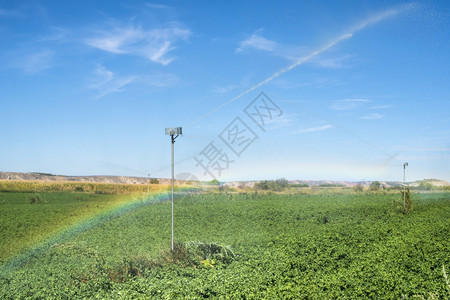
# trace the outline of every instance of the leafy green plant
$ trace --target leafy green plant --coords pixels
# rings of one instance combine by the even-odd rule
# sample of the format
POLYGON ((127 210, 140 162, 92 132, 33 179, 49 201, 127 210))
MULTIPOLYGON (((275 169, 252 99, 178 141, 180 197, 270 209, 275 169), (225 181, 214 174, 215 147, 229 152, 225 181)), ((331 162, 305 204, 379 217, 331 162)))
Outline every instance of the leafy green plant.
POLYGON ((29 197, 29 203, 32 204, 40 204, 44 203, 44 201, 40 195, 41 194, 35 194, 30 196, 29 197))
POLYGON ((186 251, 191 261, 192 261, 197 265, 206 261, 208 265, 213 265, 217 262, 228 263, 235 259, 235 255, 229 246, 224 245, 215 243, 208 243, 196 241, 185 243, 186 251))
POLYGON ((403 198, 404 204, 404 209, 403 213, 405 214, 409 213, 412 209, 411 195, 409 187, 407 187, 404 192, 403 194, 402 192, 404 199, 403 198))
POLYGON ((289 186, 289 182, 285 178, 281 178, 274 181, 270 181, 266 180, 258 182, 255 185, 255 190, 266 190, 277 191, 281 191, 285 189, 289 186))
POLYGON ((54 234, 55 227, 64 229, 93 211, 100 212, 121 203, 119 196, 82 193, 83 201, 78 201, 76 192, 46 193, 47 205, 29 205, 27 193, 1 193, 0 210, 1 241, 0 299, 200 299, 209 298, 217 299, 447 299, 450 291, 447 275, 450 244, 448 238, 450 199, 446 193, 420 193, 414 195, 414 213, 402 216, 403 198, 396 192, 355 194, 349 189, 346 194, 326 193, 319 189, 319 193, 291 194, 274 193, 270 196, 260 192, 254 197, 246 193, 193 193, 175 205, 176 237, 181 240, 197 242, 175 243, 175 251, 169 250, 171 203, 163 201, 141 205, 138 209, 106 219, 96 225, 65 236, 46 250, 34 253, 19 265, 7 264, 17 251, 26 252, 28 248, 19 243, 23 239, 18 230, 31 242, 37 233, 40 241, 54 234), (400 211, 394 214, 388 205, 394 201, 400 205, 400 211), (219 241, 214 243, 198 241, 219 241))
POLYGON ((363 185, 359 184, 357 184, 357 185, 353 187, 353 190, 358 193, 362 193, 364 190, 364 189, 363 185))
POLYGON ((125 256, 119 264, 114 267, 108 269, 108 274, 110 279, 114 282, 118 283, 123 282, 131 278, 144 276, 145 273, 153 268, 157 267, 161 267, 161 264, 144 256, 125 256))
POLYGON ((374 191, 375 192, 380 190, 381 184, 379 181, 374 181, 370 183, 369 189, 370 191, 374 191))

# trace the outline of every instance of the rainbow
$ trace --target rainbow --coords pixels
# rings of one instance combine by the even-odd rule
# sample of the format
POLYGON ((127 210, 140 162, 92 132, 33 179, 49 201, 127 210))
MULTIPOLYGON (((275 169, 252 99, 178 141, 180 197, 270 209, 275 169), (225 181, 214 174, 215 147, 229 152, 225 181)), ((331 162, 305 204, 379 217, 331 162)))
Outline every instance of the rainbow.
MULTIPOLYGON (((5 262, 0 267, 0 275, 4 275, 16 269, 45 252, 52 246, 66 241, 102 223, 125 214, 136 210, 144 206, 170 200, 169 194, 165 191, 158 191, 145 196, 138 197, 134 197, 125 202, 119 203, 93 216, 82 219, 69 227, 58 231, 52 234, 44 240, 39 241, 36 245, 30 247, 25 251, 14 256, 5 262)), ((182 191, 177 190, 177 195, 184 194, 186 193, 186 189, 182 189, 182 191)))

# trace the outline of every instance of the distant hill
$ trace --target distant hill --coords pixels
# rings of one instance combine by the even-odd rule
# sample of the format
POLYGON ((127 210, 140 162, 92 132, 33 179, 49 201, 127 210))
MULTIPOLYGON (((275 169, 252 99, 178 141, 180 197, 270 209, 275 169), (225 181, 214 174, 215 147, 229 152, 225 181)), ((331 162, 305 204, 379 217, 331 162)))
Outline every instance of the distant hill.
MULTIPOLYGON (((365 187, 369 187, 372 181, 343 181, 321 180, 289 180, 290 184, 314 186, 330 186, 353 187, 359 185, 361 185, 365 187)), ((412 182, 406 182, 410 186, 415 187, 419 186, 421 182, 431 183, 434 187, 450 186, 449 182, 443 180, 431 179, 426 179, 412 182)), ((235 181, 224 183, 224 186, 235 187, 253 187, 256 183, 261 181, 235 181)), ((390 187, 403 186, 403 182, 393 181, 379 181, 382 186, 388 188, 390 187)))
MULTIPOLYGON (((0 172, 0 180, 19 180, 38 181, 71 182, 85 182, 104 183, 127 184, 148 184, 150 180, 146 177, 113 176, 72 176, 56 175, 48 173, 30 172, 32 173, 4 172, 0 172)), ((353 187, 357 185, 368 187, 373 181, 342 181, 320 180, 290 180, 289 184, 306 184, 309 186, 334 186, 353 187)), ((412 182, 406 182, 410 186, 415 187, 419 186, 422 181, 436 187, 450 186, 449 182, 443 180, 433 179, 426 179, 412 182)), ((230 187, 243 187, 250 188, 254 186, 254 184, 261 181, 232 181, 230 182, 226 182, 222 185, 230 187)), ((403 183, 396 181, 380 181, 381 186, 388 187, 392 187, 401 186, 403 183)), ((170 184, 170 179, 164 178, 157 178, 160 184, 170 184)))
MULTIPOLYGON (((55 175, 47 173, 40 173, 36 172, 28 173, 6 172, 0 172, 0 180, 15 180, 19 181, 23 180, 34 181, 73 182, 83 182, 104 183, 127 184, 149 184, 149 179, 145 177, 112 176, 73 176, 55 175)), ((158 179, 159 183, 164 184, 170 183, 170 179, 158 179)))

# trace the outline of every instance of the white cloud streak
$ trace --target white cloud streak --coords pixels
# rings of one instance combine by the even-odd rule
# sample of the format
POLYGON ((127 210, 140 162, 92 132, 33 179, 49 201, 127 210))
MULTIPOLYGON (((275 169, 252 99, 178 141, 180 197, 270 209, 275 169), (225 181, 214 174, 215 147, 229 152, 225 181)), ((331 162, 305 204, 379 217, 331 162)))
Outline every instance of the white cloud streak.
POLYGON ((367 99, 340 99, 342 100, 337 100, 333 101, 333 103, 330 107, 330 109, 335 110, 349 110, 357 108, 361 106, 365 103, 371 102, 371 100, 367 99))
POLYGON ((324 125, 324 126, 308 128, 304 129, 300 129, 295 132, 295 134, 301 134, 314 132, 323 131, 329 129, 333 127, 332 125, 324 125))
POLYGON ((247 39, 244 40, 239 43, 239 47, 236 49, 236 53, 240 53, 251 49, 268 52, 276 56, 282 57, 289 60, 294 61, 297 59, 300 54, 305 52, 306 48, 302 47, 298 47, 283 45, 274 41, 268 39, 262 36, 262 29, 258 29, 247 39))
POLYGON ((253 33, 251 37, 241 42, 239 46, 236 50, 236 52, 241 52, 245 50, 246 49, 251 48, 259 50, 267 51, 271 52, 276 51, 279 46, 276 42, 269 40, 265 38, 260 35, 261 29, 259 29, 253 33))
POLYGON ((116 93, 125 91, 126 87, 132 84, 138 84, 151 87, 162 88, 175 85, 179 81, 178 77, 170 73, 166 73, 156 72, 152 74, 138 75, 132 75, 122 76, 107 69, 103 65, 98 65, 94 72, 95 76, 94 83, 89 86, 90 89, 98 90, 98 95, 95 96, 95 99, 99 99, 113 93, 116 93))
POLYGON ((238 88, 240 86, 236 85, 229 85, 227 86, 221 87, 217 86, 212 89, 211 88, 211 92, 220 94, 227 93, 238 88))
POLYGON ((385 116, 384 115, 377 113, 372 113, 361 117, 361 119, 368 120, 374 120, 381 119, 385 116))
POLYGON ((51 68, 54 64, 54 60, 55 52, 51 50, 45 49, 46 50, 41 50, 31 53, 25 55, 21 57, 20 61, 16 61, 13 66, 23 71, 25 74, 32 75, 41 73, 46 70, 51 68))
POLYGON ((176 48, 174 44, 180 40, 187 40, 192 32, 177 25, 174 25, 164 28, 145 30, 140 27, 134 26, 122 27, 124 26, 115 26, 107 30, 102 31, 94 37, 86 39, 85 43, 90 46, 114 54, 126 54, 140 56, 162 65, 167 65, 175 59, 175 57, 168 57, 168 53, 176 48))
POLYGON ((276 72, 272 75, 231 99, 223 103, 214 109, 186 125, 189 126, 196 123, 207 116, 215 112, 255 90, 297 67, 307 62, 328 50, 338 44, 353 37, 354 34, 368 26, 376 23, 384 19, 395 16, 401 12, 412 8, 412 5, 405 5, 391 9, 376 15, 365 20, 345 33, 332 40, 324 46, 300 58, 295 62, 287 67, 276 72))
POLYGON ((95 71, 96 76, 98 82, 91 85, 90 88, 98 91, 100 93, 94 98, 98 99, 110 94, 124 91, 124 87, 132 83, 139 78, 136 76, 131 76, 121 77, 116 75, 116 74, 100 65, 99 65, 95 71))

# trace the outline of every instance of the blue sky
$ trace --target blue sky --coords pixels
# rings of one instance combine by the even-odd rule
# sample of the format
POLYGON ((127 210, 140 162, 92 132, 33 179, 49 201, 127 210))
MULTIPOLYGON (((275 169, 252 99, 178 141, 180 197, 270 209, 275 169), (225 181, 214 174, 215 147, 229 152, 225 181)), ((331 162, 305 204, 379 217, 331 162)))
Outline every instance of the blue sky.
POLYGON ((170 140, 164 133, 164 127, 182 126, 184 134, 175 141, 176 173, 181 178, 192 175, 200 179, 241 180, 288 178, 293 179, 368 180, 402 180, 402 163, 408 161, 407 180, 430 178, 450 180, 450 23, 450 1, 160 1, 0 1, 0 123, 0 171, 37 172, 71 175, 114 175, 170 177, 170 140))

